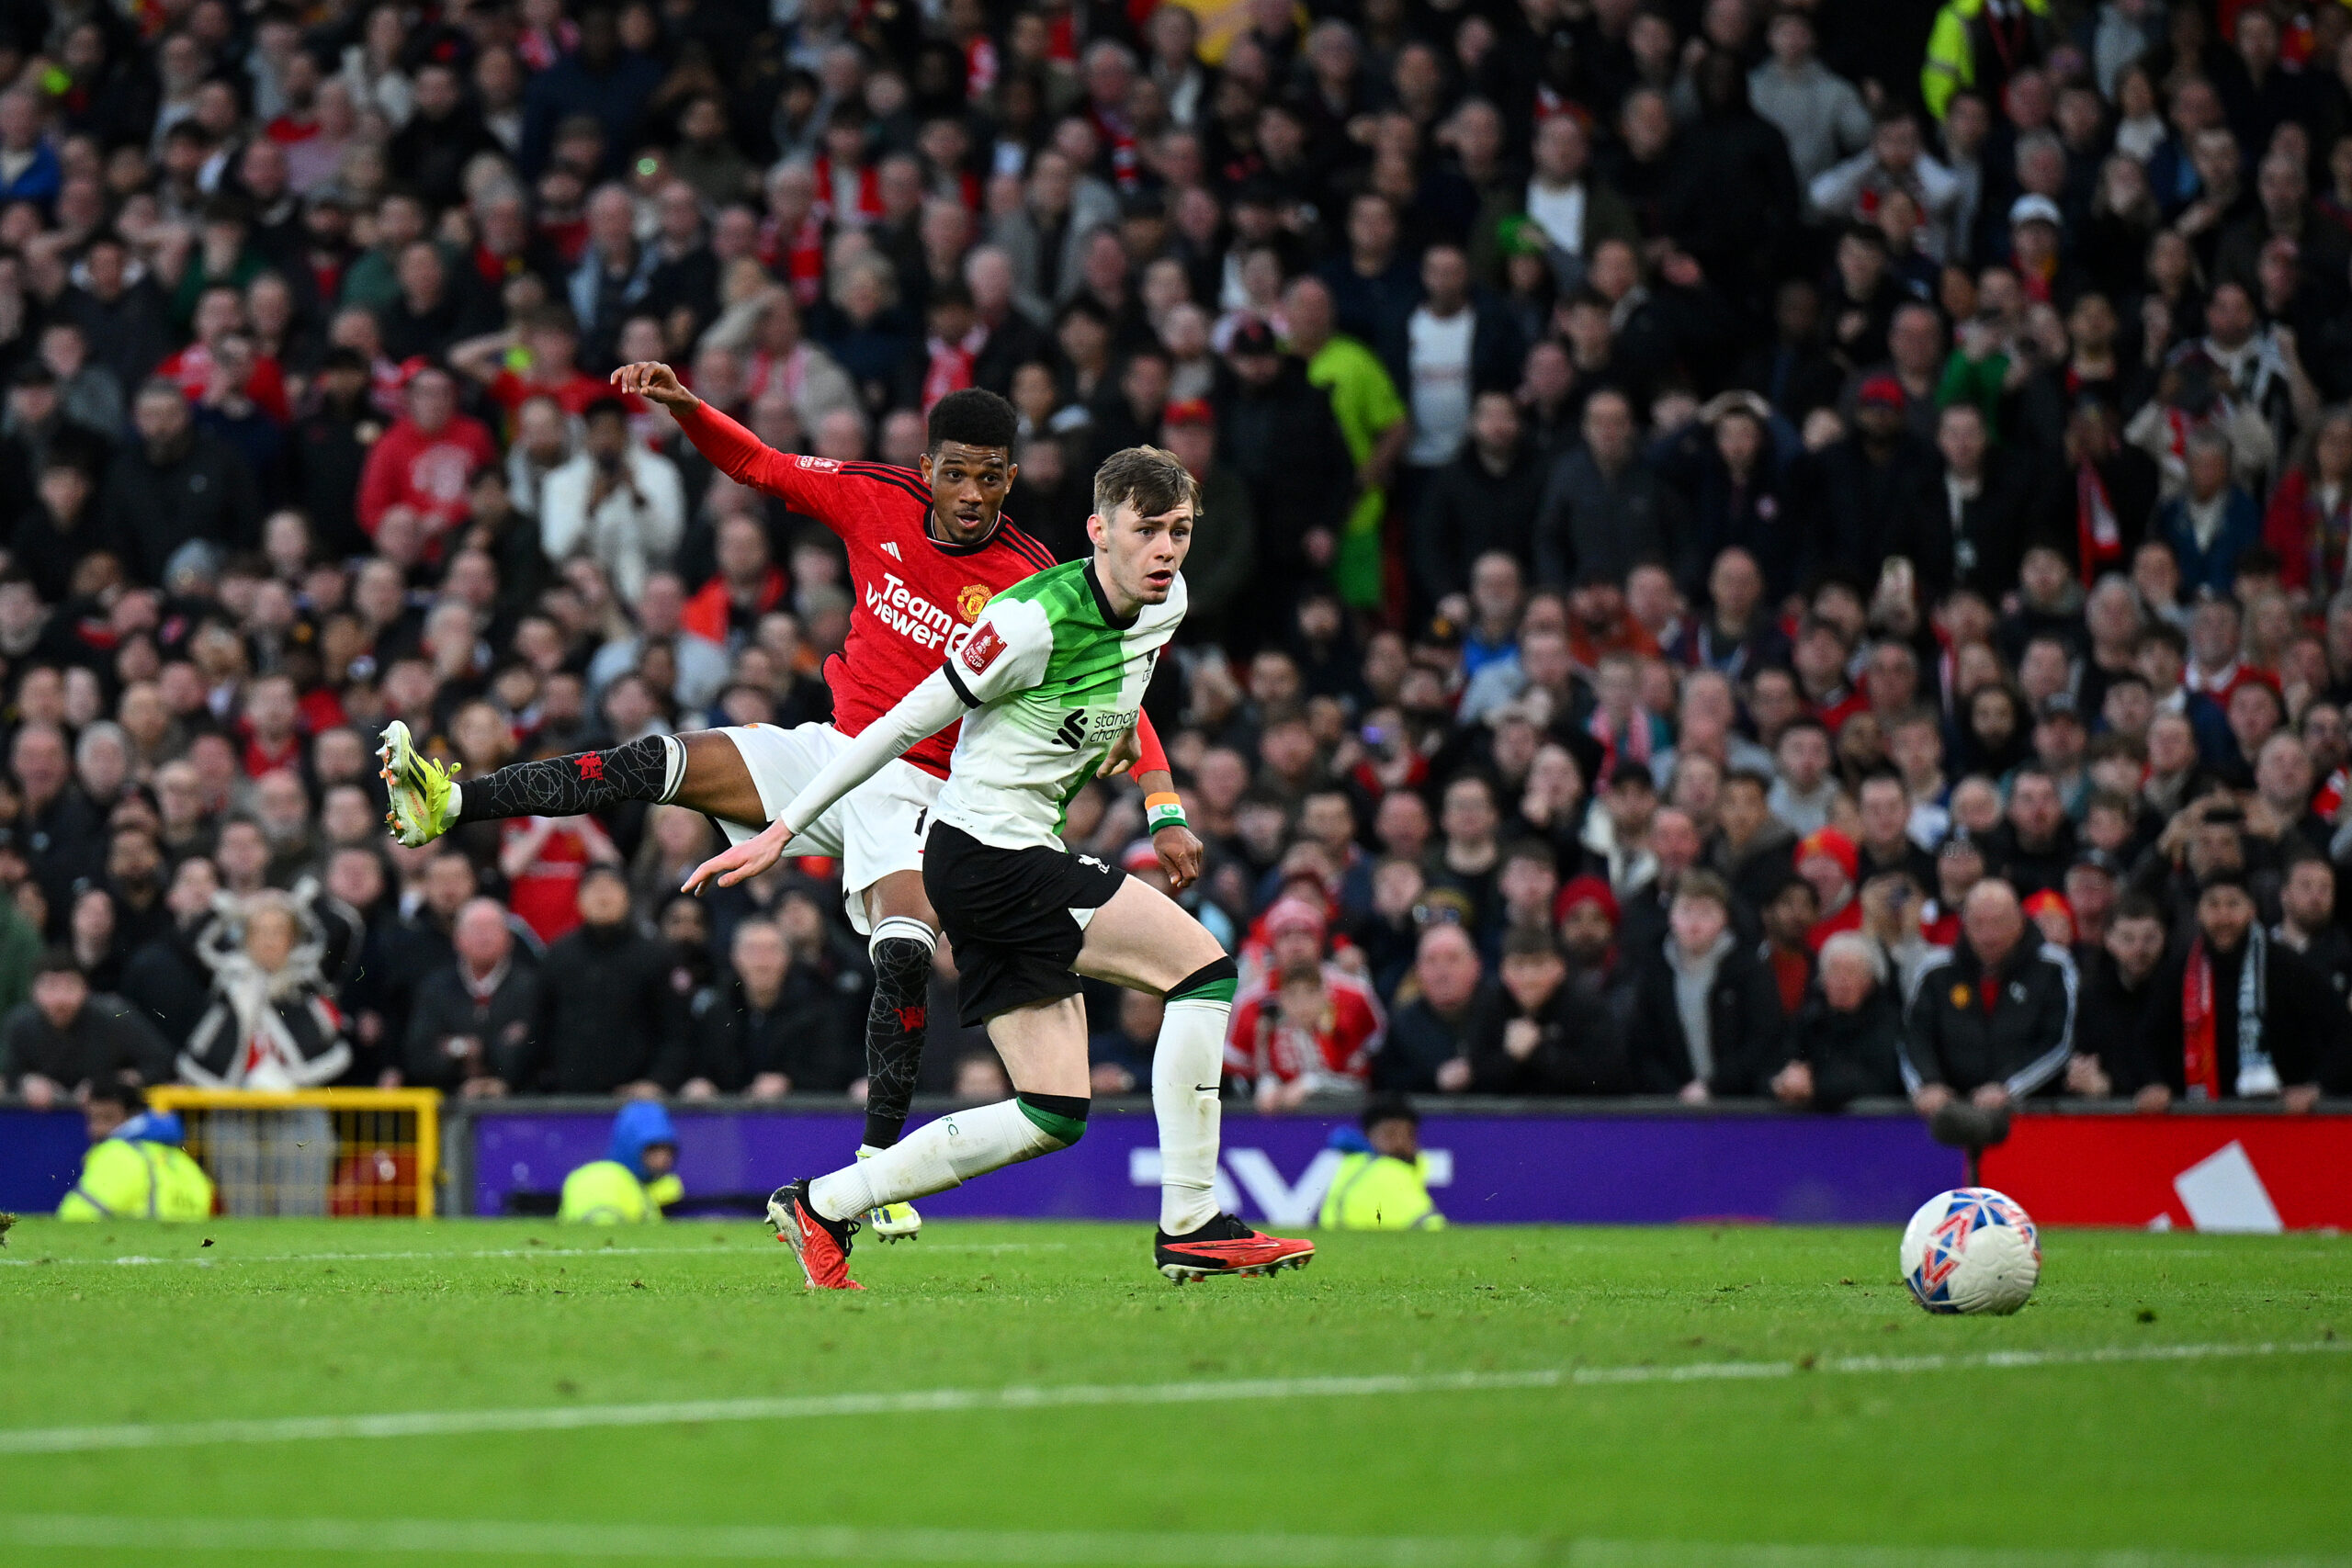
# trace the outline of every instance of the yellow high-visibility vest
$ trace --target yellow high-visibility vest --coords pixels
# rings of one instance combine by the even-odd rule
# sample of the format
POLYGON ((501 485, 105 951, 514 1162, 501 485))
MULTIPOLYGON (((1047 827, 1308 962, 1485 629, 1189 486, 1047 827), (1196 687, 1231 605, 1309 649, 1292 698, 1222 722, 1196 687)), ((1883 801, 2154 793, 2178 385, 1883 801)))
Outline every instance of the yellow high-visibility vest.
POLYGON ((642 1183, 628 1168, 614 1160, 597 1160, 579 1168, 568 1175, 563 1185, 558 1218, 560 1222, 607 1224, 657 1223, 662 1219, 662 1208, 683 1196, 683 1184, 673 1173, 642 1183))
POLYGON ((109 1138, 91 1146, 79 1179, 58 1208, 59 1219, 91 1222, 114 1219, 200 1220, 213 1213, 214 1187, 203 1169, 183 1149, 165 1143, 109 1138))
POLYGON ((1427 1188, 1425 1163, 1365 1153, 1344 1155, 1326 1196, 1318 1220, 1324 1228, 1365 1229, 1431 1229, 1445 1226, 1444 1216, 1436 1209, 1427 1188))

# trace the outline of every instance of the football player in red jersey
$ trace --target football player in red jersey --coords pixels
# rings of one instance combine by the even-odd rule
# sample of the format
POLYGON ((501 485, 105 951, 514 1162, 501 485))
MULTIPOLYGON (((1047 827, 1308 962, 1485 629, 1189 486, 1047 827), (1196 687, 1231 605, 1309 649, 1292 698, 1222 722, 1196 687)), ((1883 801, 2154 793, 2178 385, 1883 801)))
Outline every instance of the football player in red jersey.
MULTIPOLYGON (((765 724, 648 737, 599 751, 516 764, 458 784, 415 752, 405 725, 387 728, 382 752, 395 837, 420 844, 460 822, 520 816, 595 813, 625 800, 674 803, 716 818, 736 843, 755 836, 841 750, 942 663, 993 594, 1055 562, 1046 547, 1001 516, 1017 469, 1012 459, 1017 414, 996 394, 971 389, 943 397, 929 416, 929 445, 918 469, 779 453, 695 396, 666 364, 640 361, 613 372, 614 388, 661 403, 718 470, 820 521, 844 542, 855 599, 844 648, 824 669, 835 702, 832 722, 785 729, 765 724)), ((847 913, 868 942, 876 977, 867 1022, 868 1091, 864 1153, 894 1145, 907 1117, 924 1038, 930 973, 940 923, 923 891, 921 855, 926 815, 946 773, 957 729, 952 726, 885 767, 793 841, 790 852, 841 859, 847 913)), ((1180 888, 1199 874, 1202 847, 1184 823, 1163 752, 1145 719, 1134 761, 1161 863, 1180 888)), ((879 1236, 913 1235, 921 1219, 901 1203, 868 1218, 879 1236)))

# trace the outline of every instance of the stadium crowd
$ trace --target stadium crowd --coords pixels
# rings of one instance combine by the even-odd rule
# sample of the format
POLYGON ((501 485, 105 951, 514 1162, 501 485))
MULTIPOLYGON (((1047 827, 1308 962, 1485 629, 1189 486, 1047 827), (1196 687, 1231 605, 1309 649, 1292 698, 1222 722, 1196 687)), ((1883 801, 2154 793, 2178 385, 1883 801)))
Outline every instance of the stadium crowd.
MULTIPOLYGON (((2352 9, 2322 0, 626 0, 18 2, 0 6, 0 628, 7 772, 0 808, 0 1074, 37 1105, 111 1079, 428 1084, 454 1093, 858 1093, 866 976, 826 863, 801 861, 698 902, 674 892, 714 833, 677 807, 470 825, 418 852, 387 841, 373 735, 394 716, 471 772, 673 728, 821 720, 855 589, 826 529, 715 473, 658 407, 608 393, 616 363, 660 358, 779 450, 912 465, 931 402, 967 385, 1003 393, 1022 418, 1011 514, 1064 559, 1081 550, 1094 465, 1120 446, 1166 445, 1202 481, 1186 630, 1150 694, 1209 866, 1185 898, 1245 962, 1227 1065, 1234 1089, 1272 1108, 1358 1092, 1673 1096, 1834 1108, 1862 1098, 2283 1099, 2351 1089, 2352 863, 2352 9)), ((1098 1093, 1146 1081, 1156 1001, 1094 994, 1098 1093)), ((1072 802, 1071 844, 1161 876, 1124 783, 1072 802)), ((925 1087, 1001 1098, 997 1065, 940 992, 925 1087)))

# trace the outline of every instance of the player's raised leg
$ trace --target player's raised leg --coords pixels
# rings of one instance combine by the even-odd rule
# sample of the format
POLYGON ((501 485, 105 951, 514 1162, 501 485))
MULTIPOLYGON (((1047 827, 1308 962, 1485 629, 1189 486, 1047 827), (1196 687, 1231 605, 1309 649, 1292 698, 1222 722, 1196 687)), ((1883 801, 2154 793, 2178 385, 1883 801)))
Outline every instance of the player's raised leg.
POLYGON ((1162 1161, 1161 1214, 1154 1263, 1175 1282, 1218 1274, 1259 1274, 1304 1266, 1315 1253, 1312 1242, 1272 1237, 1217 1210, 1213 1195, 1219 1145, 1223 1052, 1238 976, 1237 965, 1199 921, 1155 888, 1130 877, 1089 919, 1076 967, 1080 974, 1164 996, 1167 1004, 1153 1059, 1152 1092, 1162 1161))
POLYGON ((721 730, 648 736, 610 748, 509 765, 460 782, 441 762, 418 753, 407 725, 395 719, 382 732, 379 754, 390 800, 388 822, 395 838, 409 847, 423 845, 461 822, 532 816, 564 817, 599 812, 624 802, 673 803, 757 829, 768 820, 757 788, 735 742, 721 730))

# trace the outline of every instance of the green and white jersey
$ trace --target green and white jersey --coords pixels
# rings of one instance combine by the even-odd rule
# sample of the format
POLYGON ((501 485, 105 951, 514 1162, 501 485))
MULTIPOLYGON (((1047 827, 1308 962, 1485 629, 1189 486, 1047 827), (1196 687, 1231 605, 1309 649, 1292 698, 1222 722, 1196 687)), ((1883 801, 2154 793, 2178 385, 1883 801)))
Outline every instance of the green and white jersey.
POLYGON ((1115 621, 1090 561, 1075 561, 1037 573, 1004 591, 987 604, 960 649, 942 667, 950 683, 968 708, 933 816, 999 848, 1062 847, 1059 836, 1067 805, 1092 776, 1114 742, 1134 728, 1158 658, 1184 615, 1187 593, 1180 572, 1165 603, 1145 605, 1127 624, 1115 621))

